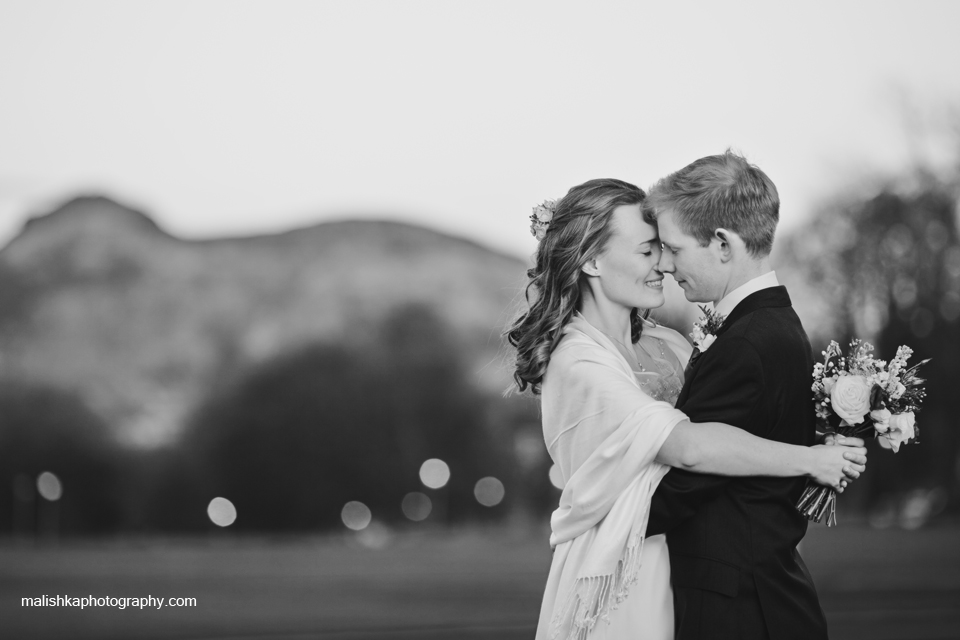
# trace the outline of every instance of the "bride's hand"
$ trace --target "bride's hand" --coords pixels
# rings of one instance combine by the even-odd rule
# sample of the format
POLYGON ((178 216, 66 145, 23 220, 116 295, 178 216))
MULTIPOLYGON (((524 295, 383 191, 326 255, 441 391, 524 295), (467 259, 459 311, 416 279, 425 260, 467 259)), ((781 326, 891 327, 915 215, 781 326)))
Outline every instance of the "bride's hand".
MULTIPOLYGON (((848 447, 865 447, 866 445, 863 439, 853 436, 846 436, 835 434, 828 434, 825 439, 824 444, 831 445, 836 445, 848 447)), ((844 488, 855 478, 848 478, 841 481, 841 487, 844 488)), ((860 464, 866 464, 864 462, 860 464)))
POLYGON ((854 446, 850 443, 844 442, 842 447, 831 444, 817 445, 810 448, 813 460, 811 469, 808 475, 820 484, 831 487, 839 492, 843 491, 849 481, 858 478, 865 469, 867 452, 864 446, 854 446))

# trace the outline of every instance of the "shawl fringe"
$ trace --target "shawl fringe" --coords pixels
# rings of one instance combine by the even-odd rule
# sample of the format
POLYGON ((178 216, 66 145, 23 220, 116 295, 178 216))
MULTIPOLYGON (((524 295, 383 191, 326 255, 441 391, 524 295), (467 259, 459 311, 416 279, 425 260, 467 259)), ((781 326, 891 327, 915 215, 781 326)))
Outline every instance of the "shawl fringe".
POLYGON ((565 629, 569 630, 561 640, 586 640, 598 621, 610 622, 609 617, 610 612, 616 610, 627 597, 630 589, 638 580, 644 539, 643 533, 637 533, 625 548, 614 574, 579 578, 576 582, 552 620, 551 640, 559 640, 565 629))

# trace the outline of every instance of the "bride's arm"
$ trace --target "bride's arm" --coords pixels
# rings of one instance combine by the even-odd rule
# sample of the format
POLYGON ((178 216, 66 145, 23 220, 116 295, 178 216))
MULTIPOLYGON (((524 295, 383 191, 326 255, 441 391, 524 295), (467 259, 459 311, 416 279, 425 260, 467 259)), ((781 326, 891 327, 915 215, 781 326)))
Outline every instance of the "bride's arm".
MULTIPOLYGON (((743 430, 724 423, 694 423, 685 421, 676 425, 658 452, 656 459, 660 463, 698 473, 732 476, 767 476, 780 477, 807 476, 822 484, 842 490, 841 480, 858 478, 866 463, 866 449, 861 446, 835 446, 821 445, 810 447, 787 444, 755 436, 743 430)), ((862 441, 851 439, 855 444, 862 441)))
MULTIPOLYGON (((807 476, 829 486, 837 486, 845 473, 851 479, 857 478, 864 469, 866 454, 863 441, 852 437, 846 442, 837 442, 848 446, 833 449, 825 446, 810 447, 787 444, 758 437, 746 431, 719 422, 697 423, 686 421, 677 425, 660 450, 657 461, 670 466, 698 473, 728 476, 765 476, 782 477, 807 476)), ((667 342, 682 364, 689 355, 690 348, 680 334, 665 327, 658 326, 649 331, 655 336, 667 342)), ((757 394, 762 393, 763 384, 755 384, 757 394)))

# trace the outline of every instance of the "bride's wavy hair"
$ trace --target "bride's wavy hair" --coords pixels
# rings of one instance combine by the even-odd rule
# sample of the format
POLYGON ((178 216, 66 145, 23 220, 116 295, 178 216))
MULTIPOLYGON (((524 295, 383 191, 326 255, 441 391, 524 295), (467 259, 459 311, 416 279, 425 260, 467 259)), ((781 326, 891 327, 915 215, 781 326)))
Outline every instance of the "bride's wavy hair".
MULTIPOLYGON (((621 205, 643 204, 646 194, 639 187, 617 179, 595 179, 574 187, 557 202, 553 216, 535 254, 535 266, 527 271, 528 281, 525 290, 527 308, 503 334, 517 352, 513 378, 519 390, 539 394, 541 383, 552 353, 558 343, 564 328, 579 308, 581 299, 581 286, 586 277, 581 268, 602 253, 613 232, 611 223, 613 211, 621 205)), ((631 312, 631 337, 634 343, 640 339, 643 315, 634 308, 631 312)))

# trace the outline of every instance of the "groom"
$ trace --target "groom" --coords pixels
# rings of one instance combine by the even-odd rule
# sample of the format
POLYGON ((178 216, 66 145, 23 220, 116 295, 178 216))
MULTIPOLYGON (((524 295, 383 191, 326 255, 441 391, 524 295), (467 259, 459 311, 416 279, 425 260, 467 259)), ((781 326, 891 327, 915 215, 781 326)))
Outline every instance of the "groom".
MULTIPOLYGON (((702 353, 695 350, 677 406, 695 422, 717 421, 732 424, 760 437, 798 445, 814 445, 815 425, 810 387, 813 362, 810 344, 785 288, 779 284, 769 260, 779 213, 778 191, 766 174, 729 150, 722 155, 703 157, 657 183, 646 200, 644 216, 657 225, 664 250, 658 268, 674 277, 690 302, 714 303, 716 312, 726 318, 702 353)), ((794 507, 804 488, 804 478, 731 478, 696 474, 673 468, 664 478, 654 495, 647 535, 666 533, 670 553, 677 639, 827 639, 826 623, 811 576, 795 548, 806 532, 807 522, 794 507)))

